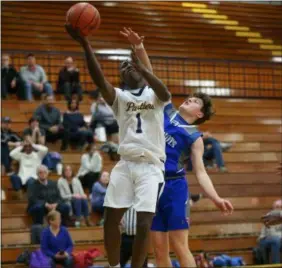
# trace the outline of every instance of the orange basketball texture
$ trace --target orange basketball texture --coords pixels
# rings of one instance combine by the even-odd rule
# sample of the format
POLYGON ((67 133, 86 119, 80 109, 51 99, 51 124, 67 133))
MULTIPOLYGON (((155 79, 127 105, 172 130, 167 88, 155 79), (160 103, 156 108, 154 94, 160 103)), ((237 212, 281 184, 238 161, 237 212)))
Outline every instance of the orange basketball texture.
POLYGON ((97 9, 92 5, 88 3, 82 2, 74 5, 69 9, 67 13, 66 18, 67 23, 70 23, 73 27, 74 28, 79 28, 81 32, 84 36, 86 36, 90 34, 99 28, 100 22, 100 15, 97 9))

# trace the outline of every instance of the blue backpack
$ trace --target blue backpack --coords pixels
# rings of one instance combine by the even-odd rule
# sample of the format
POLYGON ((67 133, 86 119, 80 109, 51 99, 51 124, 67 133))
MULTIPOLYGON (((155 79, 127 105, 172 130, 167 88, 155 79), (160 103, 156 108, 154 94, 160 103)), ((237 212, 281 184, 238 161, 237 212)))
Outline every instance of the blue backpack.
POLYGON ((31 255, 30 261, 29 268, 52 268, 51 263, 51 259, 44 254, 43 253, 40 249, 37 250, 32 252, 31 255))
POLYGON ((241 257, 231 257, 227 255, 222 254, 222 255, 214 257, 213 261, 213 265, 216 267, 237 266, 243 266, 244 264, 243 258, 241 257))

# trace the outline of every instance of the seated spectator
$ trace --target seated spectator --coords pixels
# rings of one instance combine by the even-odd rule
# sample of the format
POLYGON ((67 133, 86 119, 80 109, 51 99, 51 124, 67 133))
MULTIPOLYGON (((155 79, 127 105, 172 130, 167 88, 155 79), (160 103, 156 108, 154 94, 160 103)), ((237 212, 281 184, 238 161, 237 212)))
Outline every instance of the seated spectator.
POLYGON ((211 161, 215 160, 217 166, 220 172, 226 172, 227 170, 225 166, 222 154, 222 150, 219 142, 214 138, 212 136, 209 132, 204 132, 203 135, 204 148, 204 152, 203 156, 204 162, 206 167, 209 167, 209 161, 211 161))
POLYGON ((74 99, 68 103, 68 110, 63 116, 63 125, 65 133, 64 132, 65 136, 66 145, 67 147, 70 142, 74 143, 81 149, 82 149, 85 143, 92 144, 94 141, 93 134, 91 130, 89 130, 87 125, 85 121, 84 120, 83 114, 79 112, 79 104, 78 100, 74 99))
POLYGON ((57 87, 57 92, 59 93, 63 93, 67 101, 71 101, 72 97, 73 94, 77 95, 79 100, 82 100, 82 91, 80 82, 79 71, 74 65, 72 57, 67 57, 65 60, 65 66, 60 70, 58 82, 57 87))
POLYGON ((19 162, 19 171, 17 175, 15 174, 11 175, 10 179, 14 190, 19 192, 19 198, 22 194, 20 190, 21 190, 23 186, 29 186, 37 177, 37 169, 41 164, 43 159, 48 152, 48 148, 42 145, 38 145, 25 141, 22 146, 17 147, 10 152, 10 157, 15 160, 19 162))
POLYGON ((37 108, 34 113, 34 117, 38 118, 40 130, 41 129, 45 131, 46 139, 47 142, 54 142, 61 138, 62 142, 61 150, 65 150, 66 148, 66 143, 64 137, 64 131, 63 127, 61 123, 61 114, 58 108, 54 107, 54 100, 53 96, 48 96, 48 94, 45 98, 44 103, 37 108))
POLYGON ((58 187, 62 198, 72 209, 73 214, 76 218, 76 227, 78 224, 79 226, 82 219, 82 215, 85 219, 85 222, 87 226, 92 226, 92 225, 89 218, 89 212, 87 196, 85 194, 80 181, 75 177, 74 177, 72 169, 70 165, 66 165, 68 166, 65 166, 63 172, 63 176, 59 179, 58 183, 58 187))
MULTIPOLYGON (((282 239, 282 224, 277 224, 279 225, 267 226, 269 227, 264 226, 262 227, 260 235, 258 239, 259 245, 259 247, 261 251, 264 264, 273 264, 280 263, 280 254, 282 239), (270 255, 270 263, 269 260, 269 253, 270 255)), ((273 205, 273 210, 269 213, 280 213, 281 215, 282 207, 282 200, 277 200, 273 205)))
POLYGON ((29 127, 27 128, 23 131, 24 139, 32 143, 44 145, 45 143, 45 133, 44 129, 41 128, 40 130, 39 126, 39 122, 37 118, 33 116, 29 121, 29 127))
POLYGON ((77 176, 80 180, 84 188, 88 188, 89 189, 89 193, 91 193, 93 185, 100 177, 103 163, 102 162, 102 157, 99 152, 96 148, 94 144, 87 146, 86 153, 82 155, 81 160, 81 165, 78 172, 77 176))
POLYGON ((28 206, 27 211, 32 217, 34 224, 43 224, 44 217, 49 211, 56 210, 60 212, 62 216, 62 222, 65 226, 69 217, 70 207, 64 203, 60 195, 59 190, 57 186, 57 182, 48 179, 48 170, 46 166, 42 165, 37 169, 38 179, 28 187, 28 206))
POLYGON ((31 100, 33 99, 33 95, 37 97, 41 96, 43 93, 49 95, 53 95, 53 91, 51 85, 47 82, 47 78, 46 74, 44 70, 41 66, 36 64, 36 59, 34 55, 32 54, 28 54, 27 57, 27 65, 22 67, 21 67, 20 71, 21 79, 23 80, 25 89, 26 95, 27 100, 31 100))
POLYGON ((3 54, 2 57, 1 76, 1 97, 2 99, 6 99, 8 94, 16 94, 20 97, 22 97, 21 94, 20 89, 21 89, 20 85, 21 85, 18 72, 16 70, 10 63, 10 56, 6 54, 3 54))
POLYGON ((9 117, 5 117, 1 119, 1 156, 2 174, 5 174, 10 175, 11 171, 11 163, 10 152, 10 148, 14 148, 21 145, 21 139, 16 133, 11 130, 11 120, 9 117))
POLYGON ((101 214, 105 213, 104 212, 104 207, 103 207, 105 195, 106 193, 107 187, 109 183, 109 173, 104 171, 101 176, 98 182, 94 183, 92 190, 91 197, 92 210, 101 214))
POLYGON ((72 256, 73 246, 73 242, 67 228, 61 226, 61 216, 59 212, 53 210, 47 214, 47 221, 49 226, 44 229, 42 233, 41 240, 41 250, 46 256, 51 258, 52 262, 52 268, 56 268, 56 264, 60 264, 65 268, 73 268, 74 264, 72 256))
POLYGON ((112 109, 105 101, 102 97, 100 92, 96 98, 96 102, 93 103, 91 107, 91 112, 92 116, 90 126, 94 131, 97 127, 101 126, 105 127, 106 133, 109 137, 112 142, 118 143, 118 133, 119 129, 118 124, 112 109))

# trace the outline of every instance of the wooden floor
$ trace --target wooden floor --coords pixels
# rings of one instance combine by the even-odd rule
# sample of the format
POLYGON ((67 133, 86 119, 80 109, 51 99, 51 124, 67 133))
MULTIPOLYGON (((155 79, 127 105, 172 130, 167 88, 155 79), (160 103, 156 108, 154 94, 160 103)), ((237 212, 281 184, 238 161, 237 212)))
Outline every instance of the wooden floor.
MULTIPOLYGON (((227 141, 233 144, 232 148, 223 154, 228 173, 219 173, 215 168, 208 171, 219 194, 227 198, 233 203, 235 210, 231 216, 223 216, 209 200, 205 197, 191 209, 191 218, 190 247, 194 253, 205 251, 215 254, 224 252, 230 255, 243 256, 247 264, 252 264, 251 248, 256 245, 256 240, 261 228, 260 217, 270 210, 273 202, 281 197, 281 177, 275 174, 275 168, 281 158, 281 101, 277 100, 214 99, 218 115, 200 129, 209 131, 221 141, 227 141)), ((1 203, 2 233, 2 264, 8 264, 2 267, 16 267, 14 263, 17 257, 23 250, 28 248, 32 249, 39 246, 30 244, 30 231, 31 219, 26 213, 27 201, 25 196, 22 201, 17 200, 8 176, 1 176, 2 188, 6 193, 7 199, 1 203)), ((30 103, 13 100, 2 102, 2 115, 10 115, 13 121, 12 128, 17 132, 21 133, 33 111, 39 104, 39 102, 30 103)), ((77 249, 84 249, 96 247, 105 253, 103 242, 103 232, 102 227, 69 228, 77 249)), ((80 164, 81 153, 72 148, 63 153, 63 162, 70 164, 77 170, 80 164)), ((201 191, 193 172, 188 174, 189 188, 193 194, 201 191)), ((110 160, 107 155, 103 153, 103 161, 104 169, 110 171, 115 163, 110 160)), ((80 107, 81 111, 86 115, 90 115, 90 100, 84 100, 80 107)), ((65 111, 65 103, 57 100, 56 105, 61 111, 65 111)), ((184 98, 174 97, 174 104, 179 105, 184 98)), ((49 146, 50 150, 58 150, 60 144, 53 144, 49 146)), ((105 256, 96 263, 106 264, 105 256)), ((51 174, 50 179, 58 180, 57 174, 51 174)), ((151 260, 154 263, 152 247, 150 248, 151 260)), ((94 223, 99 219, 96 215, 92 215, 94 223)))

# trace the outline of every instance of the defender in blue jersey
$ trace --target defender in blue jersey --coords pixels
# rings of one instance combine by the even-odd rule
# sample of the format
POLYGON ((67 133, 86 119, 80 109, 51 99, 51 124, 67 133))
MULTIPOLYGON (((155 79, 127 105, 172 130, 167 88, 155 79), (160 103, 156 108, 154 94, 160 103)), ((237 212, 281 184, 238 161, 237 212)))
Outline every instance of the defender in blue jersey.
MULTIPOLYGON (((213 113, 211 98, 206 94, 200 93, 196 93, 183 102, 178 111, 173 107, 171 103, 167 104, 164 109, 164 128, 166 143, 165 186, 157 205, 157 211, 152 224, 152 235, 157 267, 172 267, 171 261, 169 255, 169 244, 171 245, 180 263, 180 267, 197 267, 188 245, 189 223, 187 219, 189 216, 189 194, 188 185, 185 176, 184 161, 190 158, 198 181, 204 192, 214 203, 220 210, 226 214, 230 214, 233 210, 232 204, 228 201, 219 197, 204 167, 203 158, 204 147, 201 135, 196 126, 203 123, 210 118, 213 113)), ((140 45, 140 38, 138 34, 129 29, 123 36, 139 51, 139 58, 144 65, 152 72, 153 72, 148 56, 142 43, 140 45)))

